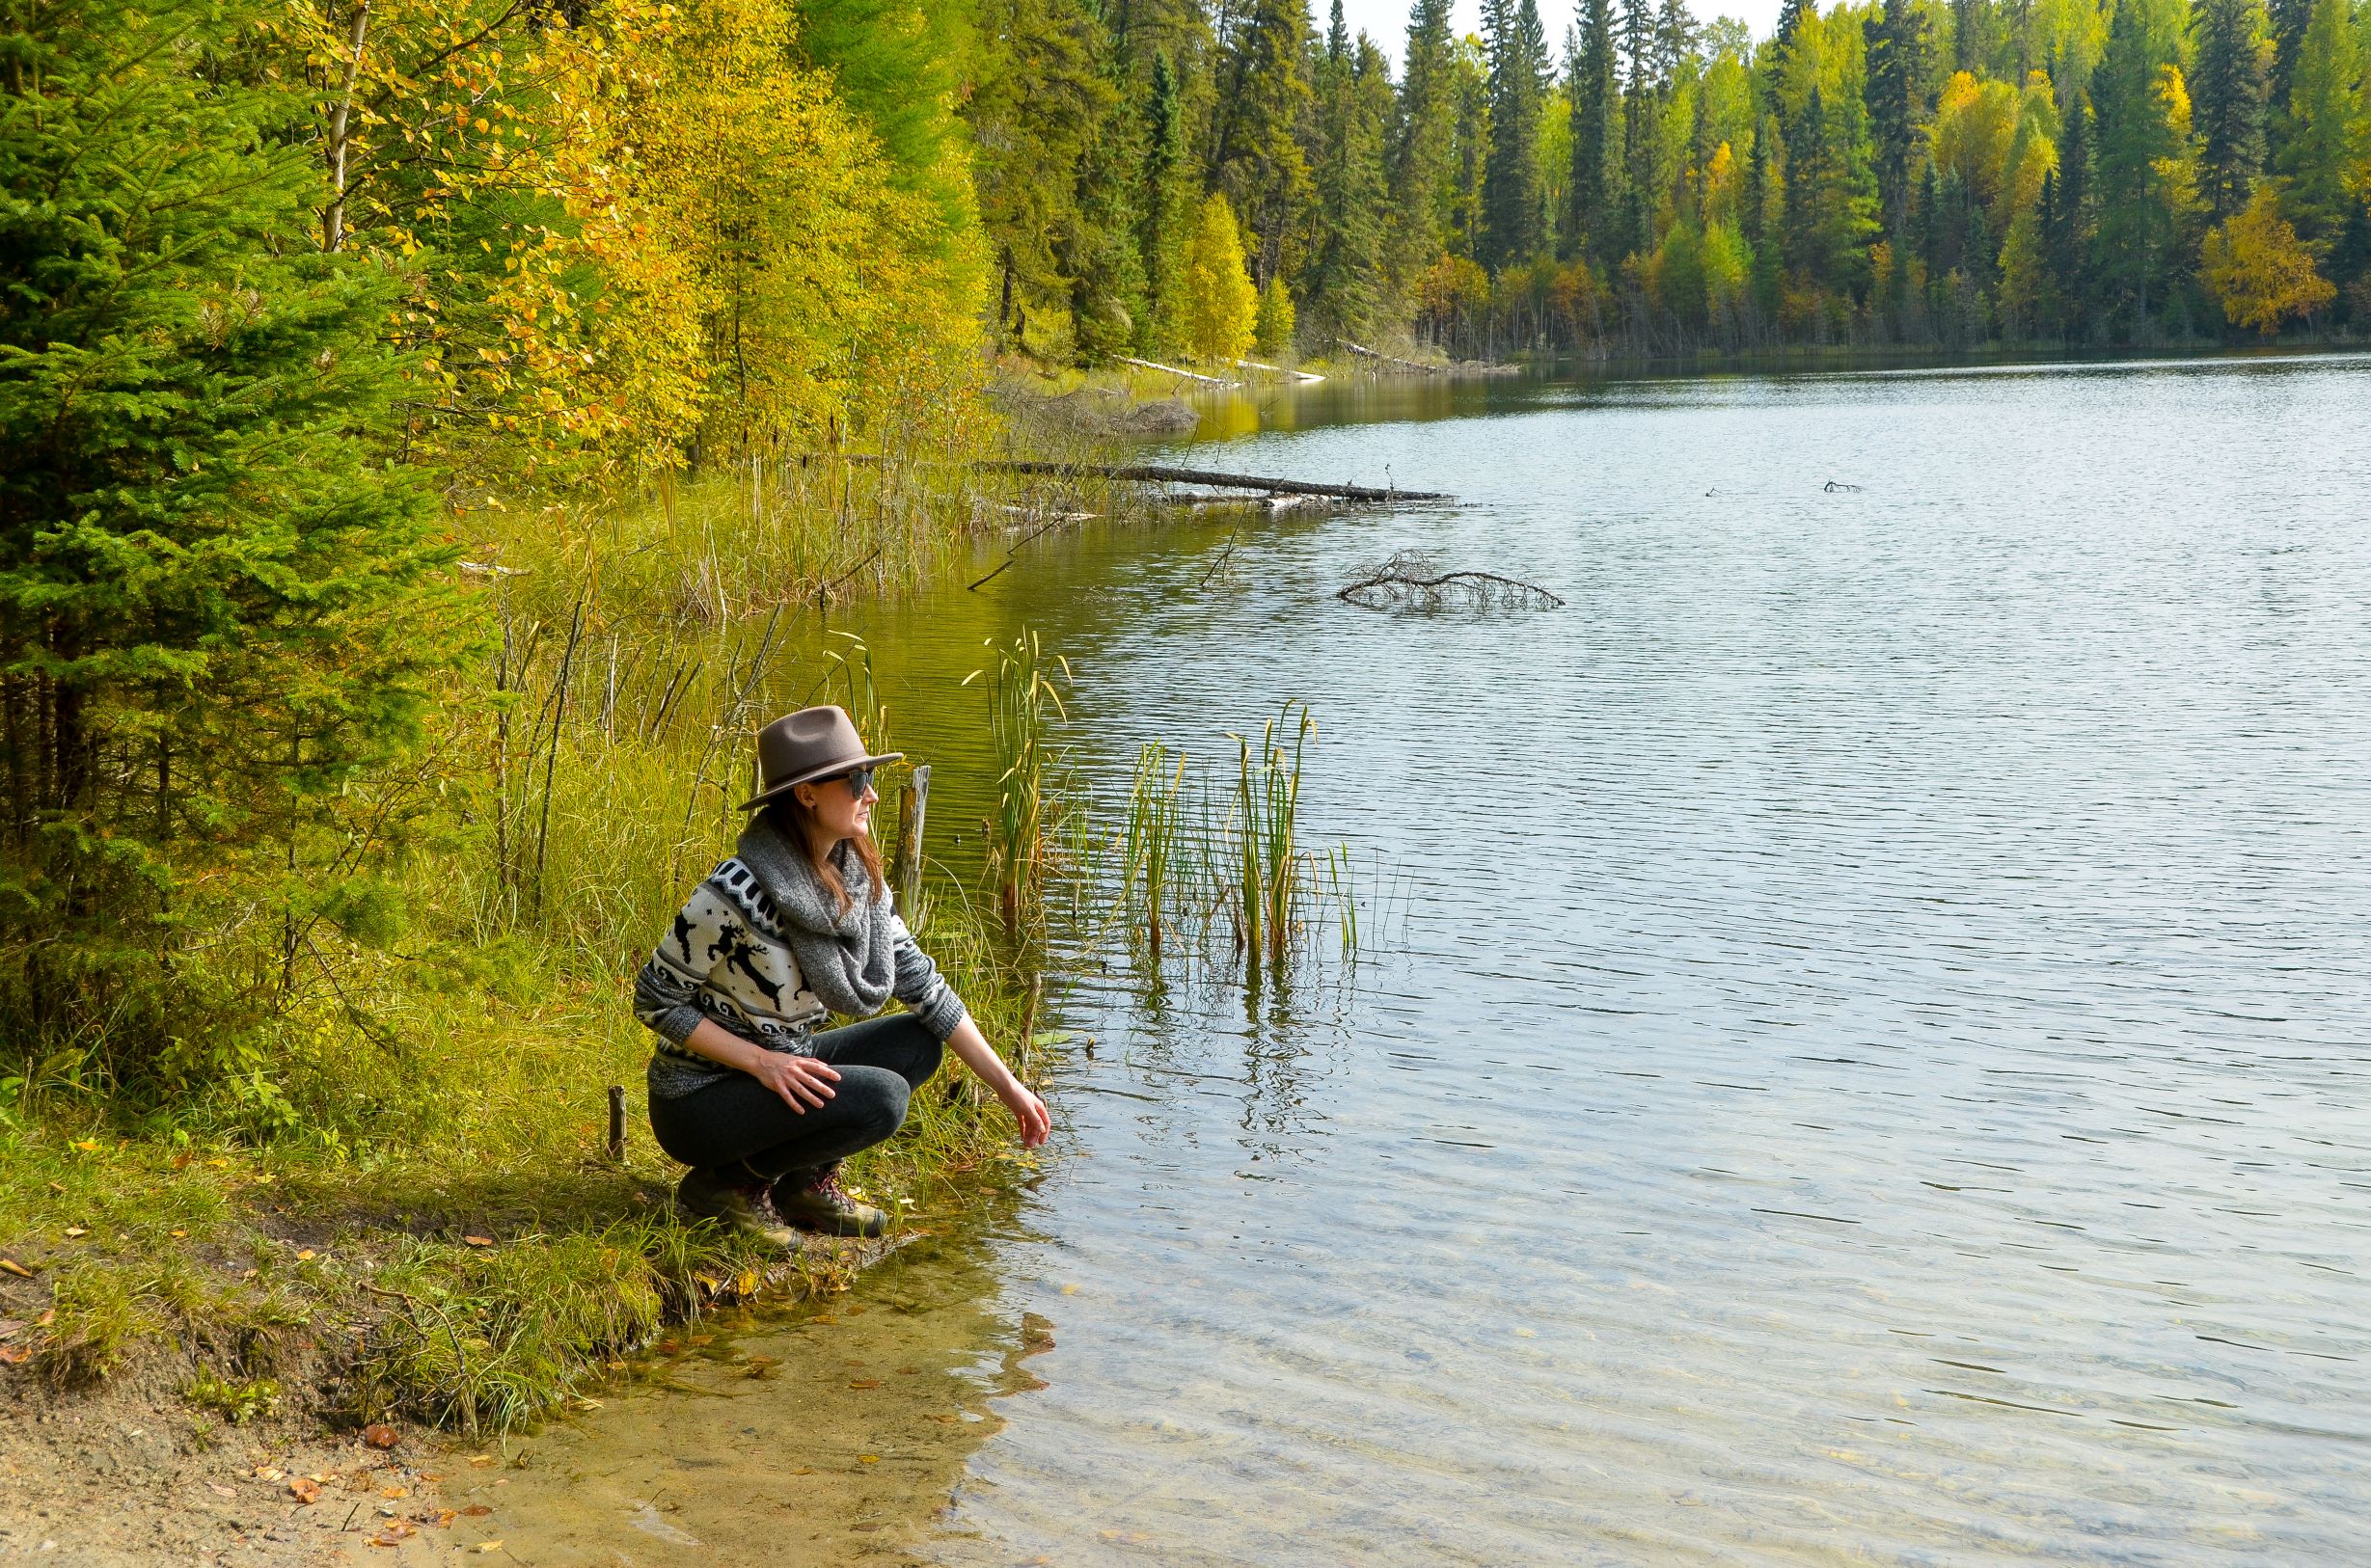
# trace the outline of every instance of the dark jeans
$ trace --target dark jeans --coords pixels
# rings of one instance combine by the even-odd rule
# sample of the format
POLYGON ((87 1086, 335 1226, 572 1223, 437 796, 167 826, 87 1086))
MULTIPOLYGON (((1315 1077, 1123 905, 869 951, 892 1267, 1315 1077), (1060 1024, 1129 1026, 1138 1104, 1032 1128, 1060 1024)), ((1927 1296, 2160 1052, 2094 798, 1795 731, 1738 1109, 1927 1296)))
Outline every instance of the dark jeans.
POLYGON ((790 1173, 812 1171, 889 1138, 903 1123, 910 1095, 938 1069, 943 1048, 912 1014, 899 1014, 823 1032, 812 1037, 812 1053, 841 1073, 832 1098, 801 1113, 751 1076, 739 1072, 686 1096, 651 1098, 650 1121, 659 1145, 670 1157, 696 1168, 725 1168, 728 1178, 746 1173, 770 1181, 790 1173))

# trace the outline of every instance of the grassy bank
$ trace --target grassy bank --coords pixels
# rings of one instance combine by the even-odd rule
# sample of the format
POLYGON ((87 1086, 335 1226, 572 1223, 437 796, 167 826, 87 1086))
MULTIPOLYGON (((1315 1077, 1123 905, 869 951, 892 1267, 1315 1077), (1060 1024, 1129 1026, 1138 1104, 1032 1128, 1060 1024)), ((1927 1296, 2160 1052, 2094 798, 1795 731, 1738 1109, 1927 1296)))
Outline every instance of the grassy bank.
MULTIPOLYGON (((263 889, 221 889, 205 912, 220 933, 190 960, 190 984, 245 999, 245 1015, 193 1039, 93 1038, 9 1068, 0 1095, 0 1375, 65 1393, 136 1374, 171 1391, 190 1442, 270 1410, 352 1423, 405 1417, 484 1434, 531 1419, 670 1322, 760 1291, 834 1288, 859 1255, 823 1248, 784 1263, 673 1216, 666 1200, 678 1171, 651 1145, 640 1104, 648 1041, 626 1008, 631 975, 690 885, 732 842, 754 723, 823 689, 890 746, 860 649, 817 667, 790 667, 781 653, 794 618, 847 596, 909 590, 1028 518, 1083 499, 1018 491, 948 463, 863 466, 816 461, 730 473, 609 502, 474 514, 459 531, 477 651, 446 690, 428 743, 399 776, 374 780, 343 846, 312 846, 328 886, 297 912, 263 889), (625 1157, 607 1153, 607 1086, 627 1092, 625 1157)), ((854 1163, 853 1181, 913 1227, 978 1201, 982 1179, 1024 1166, 1003 1111, 951 1076, 917 1097, 907 1134, 854 1163)), ((1031 976, 967 889, 940 877, 922 935, 985 1026, 1026 1075, 1031 976)))

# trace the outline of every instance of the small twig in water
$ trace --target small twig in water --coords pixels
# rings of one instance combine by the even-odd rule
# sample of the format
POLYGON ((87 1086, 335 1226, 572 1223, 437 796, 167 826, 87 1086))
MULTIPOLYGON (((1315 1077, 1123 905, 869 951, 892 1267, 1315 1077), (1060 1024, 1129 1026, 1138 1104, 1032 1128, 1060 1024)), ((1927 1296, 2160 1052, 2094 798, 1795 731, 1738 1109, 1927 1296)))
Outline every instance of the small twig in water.
POLYGON ((1228 564, 1240 532, 1240 517, 1219 556, 1206 572, 1198 587, 1206 590, 1213 581, 1228 564))

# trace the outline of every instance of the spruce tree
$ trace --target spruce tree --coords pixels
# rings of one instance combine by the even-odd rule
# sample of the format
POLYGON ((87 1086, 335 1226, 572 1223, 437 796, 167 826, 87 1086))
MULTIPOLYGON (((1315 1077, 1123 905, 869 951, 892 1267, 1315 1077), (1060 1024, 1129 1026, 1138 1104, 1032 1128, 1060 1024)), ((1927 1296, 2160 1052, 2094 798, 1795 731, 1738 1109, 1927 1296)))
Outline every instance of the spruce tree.
POLYGON ((1932 67, 1926 14, 1917 0, 1885 0, 1882 12, 1868 29, 1867 103, 1875 150, 1874 167, 1886 230, 1898 247, 1907 231, 1913 170, 1920 164, 1928 115, 1926 89, 1932 67))
POLYGON ((1323 94, 1320 116, 1325 144, 1316 175, 1319 237, 1316 256, 1302 288, 1302 314, 1306 336, 1321 344, 1371 336, 1385 304, 1384 244, 1391 212, 1383 154, 1393 101, 1386 61, 1363 33, 1353 46, 1342 41, 1339 0, 1321 83, 1323 94))
POLYGON ((1653 194, 1659 182, 1657 176, 1656 112, 1659 82, 1655 72, 1655 14, 1652 0, 1621 0, 1621 35, 1623 59, 1622 219, 1615 250, 1622 256, 1652 249, 1651 218, 1653 194))
POLYGON ((194 1027, 196 968, 164 985, 182 938, 249 923, 230 901, 245 885, 277 931, 337 916, 339 885, 317 872, 347 787, 411 741, 424 708, 423 678, 449 657, 432 619, 446 601, 430 576, 451 554, 430 543, 428 502, 407 472, 387 461, 402 367, 378 341, 399 280, 377 263, 316 250, 318 187, 303 143, 300 95, 244 85, 235 57, 259 10, 161 0, 63 0, 12 11, 0 36, 0 771, 9 798, 0 843, 0 1017, 24 1044, 107 1023, 114 1039, 157 1041, 194 1027))
POLYGON ((1667 86, 1677 80, 1687 60, 1694 53, 1701 29, 1684 0, 1664 0, 1656 23, 1657 76, 1667 86))
POLYGON ((1254 0, 1227 41, 1216 106, 1211 180, 1232 200, 1251 236, 1250 260, 1256 282, 1263 284, 1289 263, 1286 241, 1311 196, 1309 173, 1299 134, 1311 97, 1306 0, 1254 0))
POLYGON ((2317 0, 2300 44, 2277 167, 2287 182, 2282 207, 2308 243, 2324 246, 2336 239, 2361 200, 2354 185, 2371 153, 2371 116, 2367 116, 2361 49, 2346 0, 2317 0))
POLYGON ((2194 100, 2194 125, 2200 139, 2200 194, 2218 221, 2246 208, 2264 162, 2267 86, 2266 18, 2261 0, 2199 0, 2195 15, 2196 46, 2189 83, 2194 100))
POLYGON ((1567 182, 1567 211, 1565 228, 1567 254, 1590 257, 1605 267, 1620 259, 1613 247, 1618 226, 1614 186, 1621 169, 1614 156, 1619 144, 1615 42, 1610 0, 1581 0, 1569 78, 1572 163, 1567 182))
POLYGON ((2078 91, 2062 112, 2058 168, 2052 179, 2051 222, 2044 235, 2051 288, 2061 329, 2070 337, 2081 336, 2089 324, 2091 294, 2088 261, 2092 237, 2091 141, 2092 116, 2087 95, 2078 91))
POLYGON ((1996 19, 1991 0, 1950 0, 1953 37, 1952 62, 1955 69, 1980 76, 1992 74, 1996 19))
POLYGON ((1415 0, 1409 18, 1395 136, 1390 153, 1390 185, 1397 221, 1389 249, 1392 273, 1403 290, 1441 253, 1448 232, 1452 164, 1457 123, 1456 80, 1450 0, 1415 0))
POLYGON ((1546 234, 1539 144, 1546 49, 1535 0, 1485 0, 1485 16, 1489 62, 1490 139, 1484 174, 1482 249, 1477 258, 1492 273, 1530 261, 1544 246, 1546 234))
POLYGON ((2298 55, 2314 9, 2313 0, 2272 0, 2269 10, 2269 22, 2273 45, 2273 55, 2269 74, 2269 105, 2276 115, 2286 112, 2290 105, 2291 88, 2298 55))
POLYGON ((973 172, 982 228, 995 263, 991 295, 996 337, 1008 344, 1031 350, 1026 329, 1033 315, 1071 303, 1079 257, 1101 251, 1081 234, 1078 174, 1082 159, 1106 123, 1116 95, 1105 68, 1107 42, 1100 22, 1076 0, 987 0, 979 14, 980 29, 987 39, 966 112, 975 142, 973 172))
POLYGON ((2189 151, 2185 130, 2174 119, 2174 102, 2165 91, 2167 70, 2174 68, 2174 45, 2155 34, 2139 4, 2120 4, 2112 22, 2106 51, 2090 84, 2097 137, 2093 156, 2098 210, 2094 241, 2095 277, 2111 291, 2111 302, 2136 330, 2144 328, 2165 296, 2167 280, 2176 260, 2183 193, 2179 176, 2189 151))
POLYGON ((1471 38, 1458 42, 1452 57, 1454 120, 1447 221, 1450 252, 1471 259, 1479 255, 1482 238, 1484 174, 1492 137, 1486 59, 1471 38))
POLYGON ((1154 54, 1144 109, 1142 197, 1138 211, 1138 250, 1148 304, 1135 339, 1141 352, 1168 352, 1179 335, 1179 295, 1186 244, 1192 230, 1192 182, 1182 89, 1169 50, 1161 48, 1154 54))

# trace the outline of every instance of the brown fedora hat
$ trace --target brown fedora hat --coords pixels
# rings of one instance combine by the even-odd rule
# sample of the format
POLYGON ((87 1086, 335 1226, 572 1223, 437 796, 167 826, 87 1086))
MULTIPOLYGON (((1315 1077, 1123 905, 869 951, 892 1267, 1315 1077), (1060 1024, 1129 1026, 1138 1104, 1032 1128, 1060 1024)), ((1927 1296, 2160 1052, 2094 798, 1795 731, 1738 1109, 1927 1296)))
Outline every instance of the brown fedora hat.
POLYGON ((844 773, 860 767, 869 767, 902 760, 903 753, 869 754, 849 715, 836 705, 805 708, 767 724, 756 736, 759 793, 739 809, 752 809, 781 796, 799 784, 844 773))

